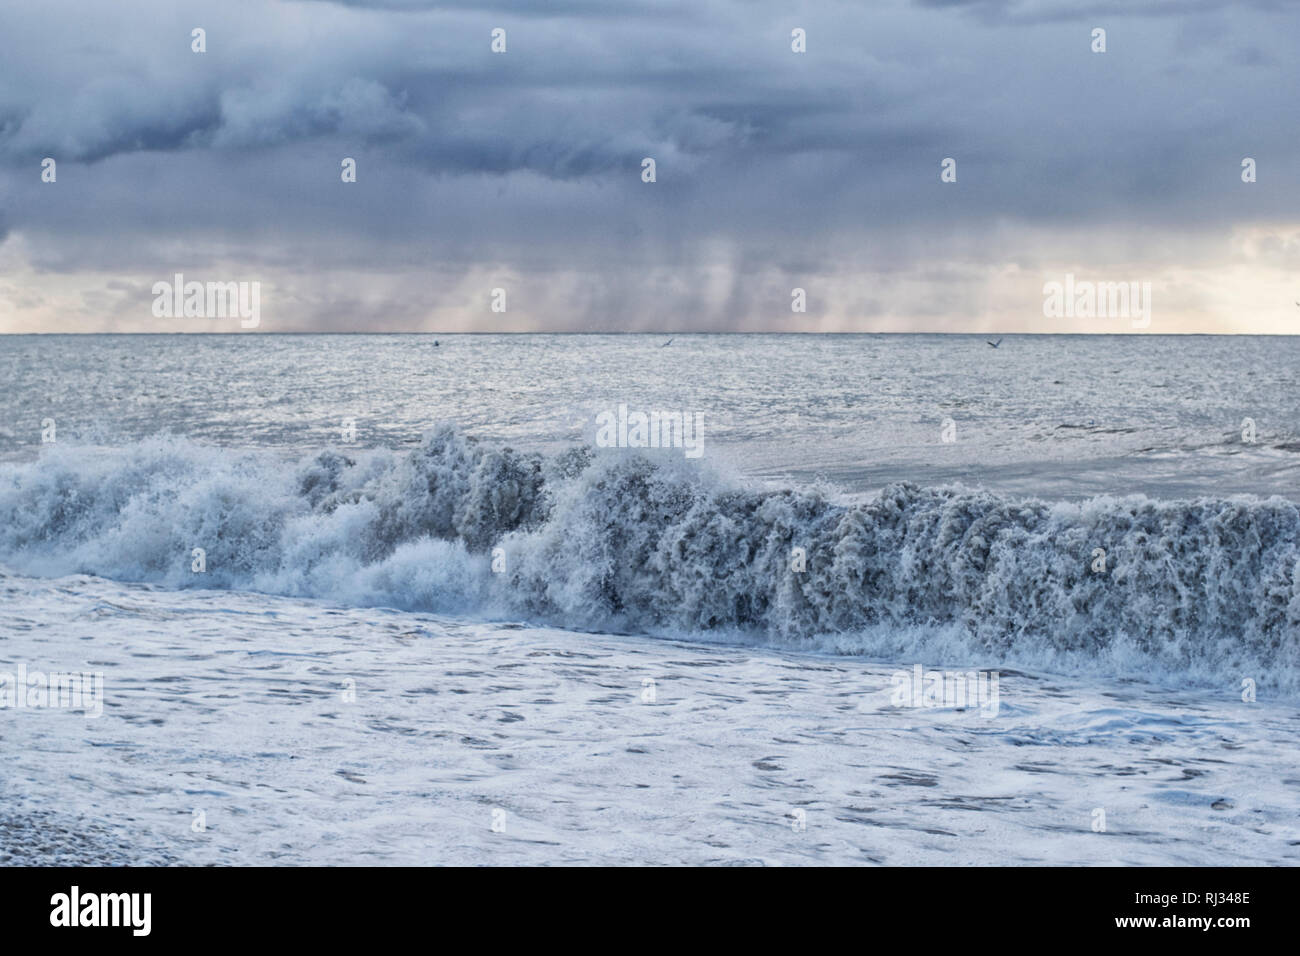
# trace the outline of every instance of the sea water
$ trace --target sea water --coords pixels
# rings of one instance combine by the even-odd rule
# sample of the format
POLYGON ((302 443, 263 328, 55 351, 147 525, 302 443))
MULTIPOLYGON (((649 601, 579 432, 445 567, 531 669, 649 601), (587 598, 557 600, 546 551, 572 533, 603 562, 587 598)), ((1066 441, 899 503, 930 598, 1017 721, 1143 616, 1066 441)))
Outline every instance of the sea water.
POLYGON ((972 862, 1278 863, 1300 858, 1300 779, 1295 741, 1300 693, 1300 406, 1295 385, 1300 341, 1284 338, 1011 336, 995 349, 969 336, 443 336, 247 336, 8 336, 0 339, 0 670, 101 675, 102 713, 59 707, 1 707, 0 858, 37 862, 972 862), (696 422, 702 454, 598 439, 620 408, 696 422), (897 693, 916 674, 996 674, 994 708, 897 693))

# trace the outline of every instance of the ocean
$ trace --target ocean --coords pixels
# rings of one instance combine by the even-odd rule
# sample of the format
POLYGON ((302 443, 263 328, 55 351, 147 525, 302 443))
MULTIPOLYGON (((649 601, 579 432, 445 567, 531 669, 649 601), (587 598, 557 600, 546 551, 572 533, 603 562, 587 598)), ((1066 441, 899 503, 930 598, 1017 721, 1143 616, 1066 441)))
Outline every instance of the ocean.
POLYGON ((367 863, 1003 863, 1280 864, 1300 860, 1300 779, 1294 744, 1300 711, 1300 339, 1283 337, 1003 336, 868 335, 260 335, 0 336, 0 813, 0 862, 367 863), (4 699, 4 674, 94 673, 103 683, 95 708, 4 699))

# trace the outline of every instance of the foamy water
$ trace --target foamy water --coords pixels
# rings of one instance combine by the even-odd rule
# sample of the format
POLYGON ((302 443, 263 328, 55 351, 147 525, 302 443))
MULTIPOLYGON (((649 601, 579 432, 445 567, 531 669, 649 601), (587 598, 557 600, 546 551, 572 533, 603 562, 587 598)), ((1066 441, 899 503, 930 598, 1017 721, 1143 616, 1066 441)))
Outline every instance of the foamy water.
POLYGON ((1134 681, 1095 682, 1004 672, 997 715, 892 706, 892 667, 843 658, 562 631, 514 623, 480 624, 407 611, 346 609, 320 602, 213 591, 175 591, 81 578, 46 580, 0 577, 0 669, 18 656, 72 669, 92 666, 105 674, 105 715, 25 710, 5 714, 0 820, 27 822, 0 828, 11 862, 163 862, 246 864, 718 863, 832 864, 1294 864, 1300 857, 1294 707, 1217 693, 1158 691, 1134 681))

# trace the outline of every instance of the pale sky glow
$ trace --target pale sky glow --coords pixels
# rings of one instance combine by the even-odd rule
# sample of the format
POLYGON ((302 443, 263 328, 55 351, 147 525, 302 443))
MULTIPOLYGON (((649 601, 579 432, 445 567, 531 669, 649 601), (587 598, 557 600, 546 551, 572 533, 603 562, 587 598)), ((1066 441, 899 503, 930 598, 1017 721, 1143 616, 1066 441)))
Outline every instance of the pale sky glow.
POLYGON ((1294 98, 1300 86, 1300 7, 1276 2, 1056 2, 1009 0, 789 4, 732 0, 468 4, 408 0, 55 3, 0 8, 0 332, 239 331, 238 321, 153 316, 151 287, 179 272, 192 280, 261 283, 261 331, 905 331, 1294 333, 1300 330, 1300 153, 1294 98), (1139 330, 1125 317, 1047 318, 1042 287, 1069 274, 1083 281, 1151 283, 1151 325, 1139 330), (807 53, 790 52, 792 28, 807 30, 807 53), (340 181, 342 158, 357 159, 357 183, 340 181), (806 289, 807 313, 791 313, 791 289, 806 289), (507 29, 507 52, 490 51, 490 31, 507 29), (957 159, 957 182, 940 182, 940 162, 957 159), (1092 28, 1107 29, 1107 52, 1090 50, 1092 28), (641 182, 642 158, 656 158, 657 182, 641 182), (191 29, 205 28, 207 52, 191 52, 191 29), (42 158, 57 160, 57 181, 41 182, 42 158), (492 289, 507 290, 506 312, 490 311, 492 289), (1242 158, 1257 161, 1257 182, 1241 181, 1242 158))

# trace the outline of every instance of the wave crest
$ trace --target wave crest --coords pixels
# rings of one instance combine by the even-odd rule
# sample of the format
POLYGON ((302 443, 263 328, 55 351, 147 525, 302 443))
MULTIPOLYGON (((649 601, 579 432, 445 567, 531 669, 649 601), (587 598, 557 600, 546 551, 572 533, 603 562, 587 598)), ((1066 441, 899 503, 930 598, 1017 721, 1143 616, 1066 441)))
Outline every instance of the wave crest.
POLYGON ((225 587, 455 613, 520 614, 574 628, 720 635, 873 654, 922 653, 943 646, 1008 661, 1050 661, 1056 666, 1233 681, 1242 676, 1294 690, 1300 683, 1300 510, 1287 499, 1217 498, 1162 502, 1139 496, 1053 503, 900 483, 859 504, 839 503, 816 491, 758 490, 719 478, 673 456, 578 448, 550 458, 492 446, 442 425, 409 452, 329 450, 295 463, 265 452, 232 452, 163 436, 113 450, 54 445, 37 461, 0 467, 0 557, 13 569, 36 575, 83 573, 175 587, 225 587), (189 570, 194 547, 206 550, 206 573, 189 570), (805 550, 806 571, 791 570, 793 548, 805 550), (1105 572, 1091 570, 1096 548, 1106 551, 1105 572))

